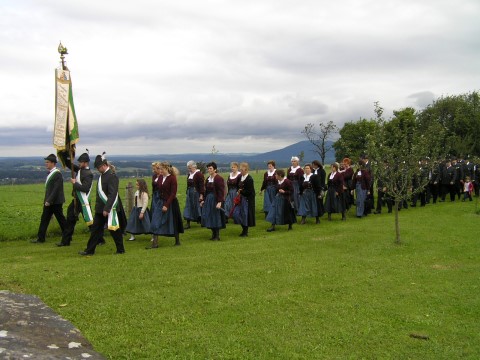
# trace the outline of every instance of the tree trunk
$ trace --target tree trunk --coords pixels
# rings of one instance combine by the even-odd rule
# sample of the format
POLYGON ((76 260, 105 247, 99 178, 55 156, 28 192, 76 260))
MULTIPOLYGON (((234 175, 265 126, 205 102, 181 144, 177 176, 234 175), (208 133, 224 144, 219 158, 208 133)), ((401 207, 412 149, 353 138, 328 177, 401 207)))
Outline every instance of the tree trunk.
POLYGON ((399 221, 399 210, 398 210, 400 203, 396 198, 394 204, 395 223, 395 235, 396 233, 395 241, 396 245, 401 244, 400 232, 399 221))

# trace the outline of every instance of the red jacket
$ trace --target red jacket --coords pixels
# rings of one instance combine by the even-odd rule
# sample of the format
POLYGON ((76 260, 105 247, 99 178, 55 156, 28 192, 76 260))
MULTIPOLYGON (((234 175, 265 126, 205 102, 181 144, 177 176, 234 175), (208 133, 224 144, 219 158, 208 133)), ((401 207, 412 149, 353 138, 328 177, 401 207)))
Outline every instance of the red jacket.
POLYGON ((161 199, 165 201, 163 205, 168 208, 176 197, 177 191, 177 180, 174 175, 170 175, 166 177, 164 183, 163 180, 164 178, 162 174, 157 181, 157 188, 161 199))

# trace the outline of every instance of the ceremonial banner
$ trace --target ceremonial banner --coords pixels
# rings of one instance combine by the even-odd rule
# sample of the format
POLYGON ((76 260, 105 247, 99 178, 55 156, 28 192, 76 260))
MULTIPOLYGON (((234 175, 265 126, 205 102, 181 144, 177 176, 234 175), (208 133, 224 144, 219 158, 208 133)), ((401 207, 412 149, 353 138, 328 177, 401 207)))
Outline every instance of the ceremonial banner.
POLYGON ((55 75, 56 79, 55 117, 54 131, 53 136, 53 144, 57 151, 65 150, 72 151, 72 158, 73 160, 75 149, 75 145, 79 140, 78 126, 75 111, 73 100, 72 87, 70 73, 68 70, 56 69, 55 75))

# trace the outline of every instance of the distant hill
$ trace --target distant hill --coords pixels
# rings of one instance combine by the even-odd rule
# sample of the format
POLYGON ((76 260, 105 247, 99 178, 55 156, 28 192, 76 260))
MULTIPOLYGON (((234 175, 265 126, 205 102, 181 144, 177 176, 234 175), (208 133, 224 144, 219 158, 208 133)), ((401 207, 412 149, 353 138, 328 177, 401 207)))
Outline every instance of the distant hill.
MULTIPOLYGON (((232 161, 240 162, 245 161, 249 163, 251 169, 262 169, 266 168, 266 162, 270 160, 275 160, 277 168, 286 167, 290 165, 290 160, 292 156, 298 156, 303 150, 304 156, 302 164, 313 161, 315 159, 320 159, 313 145, 308 141, 301 141, 281 149, 258 154, 245 153, 227 154, 218 153, 216 154, 206 153, 202 154, 196 153, 192 153, 168 155, 133 155, 111 156, 107 158, 113 162, 117 169, 118 175, 122 177, 142 177, 151 175, 151 163, 154 161, 168 161, 179 169, 182 174, 186 174, 186 163, 190 160, 207 163, 214 160, 218 165, 220 171, 224 172, 228 171, 232 161)), ((31 183, 44 182, 46 174, 45 170, 43 157, 40 156, 36 157, 0 157, 0 185, 5 184, 20 183, 31 183)), ((325 162, 330 163, 335 159, 333 150, 327 154, 325 162)), ((69 169, 63 171, 65 180, 69 178, 69 169)))
MULTIPOLYGON (((246 161, 252 166, 265 165, 268 160, 275 160, 278 166, 289 166, 291 157, 298 156, 303 150, 304 156, 302 163, 310 162, 316 159, 320 160, 319 155, 315 152, 316 148, 308 141, 301 141, 280 149, 263 153, 256 154, 248 153, 237 153, 225 154, 219 153, 215 154, 207 153, 190 153, 178 154, 156 155, 134 156, 110 156, 111 160, 126 162, 143 160, 146 161, 158 161, 159 159, 178 164, 185 163, 190 160, 206 162, 214 161, 218 164, 227 164, 233 161, 246 161)), ((335 158, 334 150, 332 149, 326 156, 325 162, 332 162, 335 158)), ((332 141, 326 144, 331 145, 332 141)))
MULTIPOLYGON (((298 156, 303 150, 304 156, 302 163, 310 162, 316 159, 321 160, 317 152, 315 150, 317 149, 308 141, 301 141, 281 149, 268 152, 260 154, 253 155, 247 158, 253 163, 257 163, 260 162, 264 163, 270 160, 275 160, 278 166, 290 166, 290 160, 292 156, 298 156)), ((335 155, 333 150, 329 151, 326 157, 325 162, 331 162, 335 159, 335 155)), ((333 143, 328 141, 327 145, 331 145, 333 143)))

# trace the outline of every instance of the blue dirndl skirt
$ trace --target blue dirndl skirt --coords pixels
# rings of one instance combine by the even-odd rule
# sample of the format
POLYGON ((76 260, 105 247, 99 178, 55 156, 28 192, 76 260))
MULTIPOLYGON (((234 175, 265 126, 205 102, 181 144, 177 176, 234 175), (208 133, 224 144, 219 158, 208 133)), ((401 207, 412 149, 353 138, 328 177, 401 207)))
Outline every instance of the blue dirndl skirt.
POLYGON ((276 194, 276 186, 274 185, 268 185, 265 190, 264 193, 263 207, 263 211, 268 213, 270 210, 274 201, 276 194))
POLYGON ((173 236, 180 233, 184 232, 182 219, 178 202, 179 201, 175 198, 166 212, 163 212, 162 209, 164 202, 161 198, 159 201, 159 205, 156 209, 152 214, 151 225, 151 233, 155 235, 169 236, 173 236))
POLYGON ((125 231, 132 234, 150 234, 150 225, 151 227, 148 209, 145 212, 142 220, 138 219, 142 208, 138 207, 133 207, 127 222, 127 225, 125 231))
POLYGON ((224 205, 225 212, 227 217, 229 217, 232 210, 234 206, 233 199, 236 197, 238 189, 236 188, 231 188, 228 192, 225 200, 224 205))
POLYGON ((183 217, 187 220, 195 221, 199 221, 201 216, 201 209, 199 201, 199 194, 194 187, 188 187, 186 194, 186 202, 183 214, 183 217))
POLYGON ((300 195, 300 203, 299 207, 298 212, 297 214, 300 216, 317 217, 318 215, 317 201, 315 192, 311 189, 305 189, 303 193, 303 194, 300 195))
POLYGON ((225 214, 224 210, 218 209, 216 207, 217 202, 213 193, 208 193, 205 199, 202 207, 201 220, 201 226, 209 228, 225 228, 225 214))
POLYGON ((296 223, 296 218, 294 214, 294 210, 292 207, 290 202, 280 194, 277 194, 272 205, 271 210, 267 213, 266 221, 270 222, 273 225, 280 225, 296 223))
POLYGON ((232 216, 235 224, 239 224, 243 226, 249 226, 248 221, 248 202, 245 198, 241 197, 242 200, 241 200, 240 204, 235 205, 232 216))

